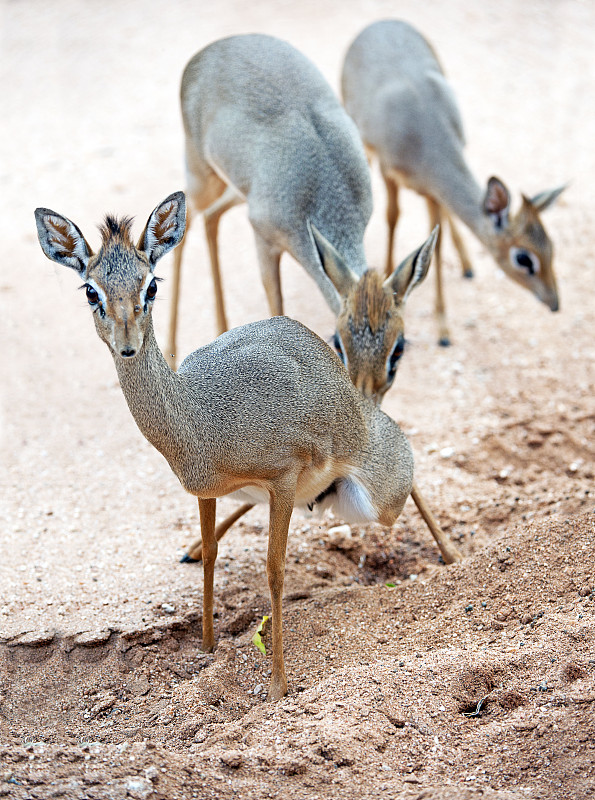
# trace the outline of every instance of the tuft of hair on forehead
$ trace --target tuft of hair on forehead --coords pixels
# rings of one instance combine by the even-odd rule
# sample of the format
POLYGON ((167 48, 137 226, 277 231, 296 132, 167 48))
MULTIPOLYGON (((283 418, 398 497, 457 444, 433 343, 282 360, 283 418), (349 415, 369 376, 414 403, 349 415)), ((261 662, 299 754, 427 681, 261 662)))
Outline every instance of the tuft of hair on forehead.
POLYGON ((102 240, 102 246, 105 248, 117 243, 125 247, 133 247, 134 245, 131 236, 131 229, 133 221, 133 217, 124 217, 120 219, 107 214, 103 223, 99 228, 102 240))
POLYGON ((369 269, 361 277, 349 302, 352 319, 356 329, 362 329, 368 326, 373 334, 377 333, 385 324, 392 307, 390 294, 385 290, 381 276, 375 269, 369 269))

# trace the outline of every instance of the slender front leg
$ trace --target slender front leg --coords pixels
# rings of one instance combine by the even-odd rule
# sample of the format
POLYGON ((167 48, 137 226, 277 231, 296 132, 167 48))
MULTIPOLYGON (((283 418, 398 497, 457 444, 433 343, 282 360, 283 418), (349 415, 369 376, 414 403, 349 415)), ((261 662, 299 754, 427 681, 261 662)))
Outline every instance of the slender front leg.
POLYGON ((449 541, 444 533, 439 526, 431 510, 414 482, 411 492, 411 496, 421 514, 437 544, 444 561, 448 565, 462 560, 462 556, 454 544, 449 541))
POLYGON ((181 281, 181 267, 183 251, 190 227, 192 218, 192 213, 190 208, 190 204, 187 204, 187 212, 186 227, 184 237, 173 253, 172 292, 170 302, 170 311, 168 335, 165 357, 170 367, 175 371, 177 362, 176 355, 176 344, 178 313, 179 297, 181 281))
MULTIPOLYGON (((450 340, 449 332, 446 320, 445 305, 443 292, 441 251, 442 231, 440 226, 435 248, 435 270, 434 272, 436 280, 435 313, 437 321, 439 334, 439 338, 438 342, 440 346, 450 346, 450 340)), ((441 221, 441 212, 440 205, 431 197, 426 197, 430 220, 430 227, 432 231, 436 225, 440 225, 441 221)))
POLYGON ((452 216, 448 214, 448 221, 454 246, 458 253, 461 261, 462 275, 465 278, 469 279, 473 278, 473 270, 464 241, 456 225, 452 216))
POLYGON ((283 315, 283 301, 281 285, 280 268, 280 264, 281 252, 266 241, 259 232, 255 230, 255 238, 259 265, 261 276, 267 299, 271 316, 279 316, 283 315))
POLYGON ((203 609, 202 632, 203 637, 202 646, 203 651, 208 652, 213 650, 215 642, 213 619, 213 596, 214 570, 218 547, 215 532, 216 499, 198 499, 201 530, 204 583, 203 598, 203 609))
MULTIPOLYGON (((215 527, 215 537, 218 543, 230 527, 241 517, 254 507, 254 503, 247 503, 242 505, 215 527)), ((194 541, 188 549, 188 551, 180 560, 181 563, 191 563, 200 561, 202 558, 202 538, 194 541)))
POLYGON ((382 173, 385 182, 387 193, 387 203, 386 216, 388 228, 388 235, 387 254, 385 272, 387 278, 391 276, 393 272, 393 257, 395 229, 398 222, 400 211, 398 199, 399 188, 397 183, 386 174, 382 173))
POLYGON ((267 560, 267 570, 272 610, 272 631, 273 661, 271 679, 267 700, 276 701, 287 694, 287 682, 285 673, 283 653, 282 600, 284 578, 286 549, 288 532, 295 494, 295 489, 288 491, 280 492, 276 490, 271 493, 270 510, 269 538, 267 560))

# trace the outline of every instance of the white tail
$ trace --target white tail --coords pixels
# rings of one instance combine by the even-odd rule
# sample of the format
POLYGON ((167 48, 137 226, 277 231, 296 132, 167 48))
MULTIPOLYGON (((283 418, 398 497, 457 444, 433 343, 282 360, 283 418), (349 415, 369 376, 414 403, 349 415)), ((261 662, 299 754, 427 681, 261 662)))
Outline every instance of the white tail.
MULTIPOLYGON (((217 244, 218 226, 222 213, 245 200, 255 237, 258 260, 271 316, 284 314, 279 268, 282 253, 288 251, 315 281, 332 311, 339 316, 337 331, 344 359, 357 385, 378 401, 394 379, 397 360, 402 351, 404 299, 408 292, 425 277, 434 246, 426 247, 413 272, 407 267, 390 275, 385 282, 373 278, 367 267, 362 238, 373 208, 369 171, 359 134, 323 76, 309 60, 284 41, 265 35, 240 35, 216 41, 195 55, 184 69, 181 88, 181 105, 185 136, 189 216, 195 211, 203 211, 213 277, 218 333, 227 329, 217 244), (357 314, 352 335, 348 323, 357 314), (402 279, 406 272, 409 284, 402 279)), ((176 360, 176 335, 182 247, 174 255, 174 281, 167 356, 172 367, 176 360)))
POLYGON ((397 518, 413 486, 413 459, 410 447, 399 426, 357 391, 337 356, 321 339, 298 322, 281 316, 231 330, 184 359, 177 373, 171 370, 160 351, 153 332, 152 309, 157 290, 154 272, 157 260, 181 240, 185 229, 185 197, 178 191, 154 209, 136 246, 131 239, 131 221, 107 217, 102 229, 102 248, 94 254, 76 224, 49 209, 36 209, 36 219, 40 243, 47 257, 73 269, 82 278, 98 335, 109 347, 127 403, 141 432, 167 460, 184 488, 199 499, 204 577, 203 620, 203 648, 212 649, 215 643, 213 619, 213 578, 218 536, 215 526, 216 498, 228 494, 269 499, 270 523, 267 563, 273 618, 273 663, 269 697, 276 700, 287 692, 282 643, 282 598, 286 544, 293 504, 329 503, 356 521, 375 520, 389 526, 397 518))
MULTIPOLYGON (((357 125, 368 153, 377 156, 387 190, 388 252, 386 266, 388 275, 391 271, 394 233, 399 214, 398 190, 401 185, 410 188, 427 198, 432 228, 444 217, 448 219, 455 246, 460 254, 464 276, 472 277, 472 267, 453 219, 458 216, 475 234, 510 278, 530 291, 553 311, 559 310, 559 301, 552 261, 552 245, 540 220, 540 213, 554 201, 564 187, 540 193, 531 200, 523 195, 521 207, 515 216, 510 216, 510 194, 502 181, 491 177, 484 192, 476 181, 463 158, 464 138, 461 119, 454 95, 431 45, 409 24, 394 19, 372 23, 358 35, 347 52, 342 73, 342 91, 346 109, 357 125)), ((450 343, 442 285, 439 239, 436 248, 436 308, 440 344, 450 343)))

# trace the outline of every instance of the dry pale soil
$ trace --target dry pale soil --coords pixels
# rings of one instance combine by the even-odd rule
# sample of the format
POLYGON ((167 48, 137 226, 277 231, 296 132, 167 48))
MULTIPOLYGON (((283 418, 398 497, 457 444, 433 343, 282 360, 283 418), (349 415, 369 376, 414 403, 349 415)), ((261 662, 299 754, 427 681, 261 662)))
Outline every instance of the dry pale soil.
MULTIPOLYGON (((585 798, 595 795, 595 585, 594 572, 595 282, 594 278, 595 6, 580 0, 393 2, 382 0, 159 2, 1 0, 2 74, 0 335, 2 346, 0 553, 0 797, 19 799, 351 798, 466 799, 585 798), (266 508, 255 508, 222 540, 216 573, 216 652, 200 652, 202 567, 177 561, 198 532, 196 501, 184 493, 161 456, 142 438, 127 410, 108 351, 98 340, 75 275, 46 261, 36 241, 32 209, 41 204, 71 217, 96 246, 96 225, 106 211, 138 215, 137 231, 158 201, 184 185, 178 82, 186 60, 209 41, 234 32, 263 31, 288 39, 317 63, 335 88, 345 47, 365 24, 396 13, 419 27, 433 41, 457 92, 467 130, 469 164, 482 182, 495 173, 508 183, 515 198, 569 182, 558 203, 544 215, 555 249, 562 310, 554 315, 502 275, 471 234, 466 235, 477 277, 464 282, 447 241, 446 289, 454 345, 437 348, 431 279, 412 296, 407 311, 408 349, 384 408, 403 425, 416 454, 417 479, 445 530, 464 554, 463 562, 446 568, 412 503, 393 527, 344 528, 340 520, 295 512, 290 531, 284 607, 289 695, 276 705, 264 702, 271 661, 251 643, 258 621, 270 611, 265 569, 266 508)), ((238 207, 222 220, 221 254, 230 318, 238 325, 267 313, 245 208, 238 207)), ((213 338, 212 292, 201 225, 195 225, 186 248, 180 337, 184 354, 213 338)), ((286 258, 282 269, 288 312, 328 338, 333 318, 301 267, 286 258)), ((401 256, 425 239, 427 222, 421 200, 405 193, 397 246, 401 256)), ((373 165, 375 211, 365 239, 370 265, 382 265, 385 243, 383 186, 373 165)), ((166 257, 154 316, 159 340, 164 342, 171 259, 166 257)), ((222 500, 221 515, 235 506, 222 500)))

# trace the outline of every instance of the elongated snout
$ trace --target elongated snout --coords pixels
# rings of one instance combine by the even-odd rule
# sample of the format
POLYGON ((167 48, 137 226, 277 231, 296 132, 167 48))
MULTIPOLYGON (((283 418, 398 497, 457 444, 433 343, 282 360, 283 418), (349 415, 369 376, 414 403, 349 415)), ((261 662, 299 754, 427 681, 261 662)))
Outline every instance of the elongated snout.
POLYGON ((545 301, 548 306, 552 312, 557 312, 559 309, 559 301, 558 297, 555 292, 547 301, 545 301))
POLYGON ((384 376, 379 380, 375 375, 368 372, 362 372, 355 375, 351 374, 352 381, 360 393, 368 400, 372 402, 376 405, 380 405, 386 392, 389 387, 384 376))
POLYGON ((120 308, 114 316, 112 341, 111 343, 114 353, 123 358, 127 359, 135 357, 141 348, 144 337, 133 309, 120 308))
POLYGON ((540 301, 544 303, 553 312, 557 312, 560 308, 557 290, 555 287, 553 288, 542 285, 539 285, 537 289, 534 293, 540 301))

